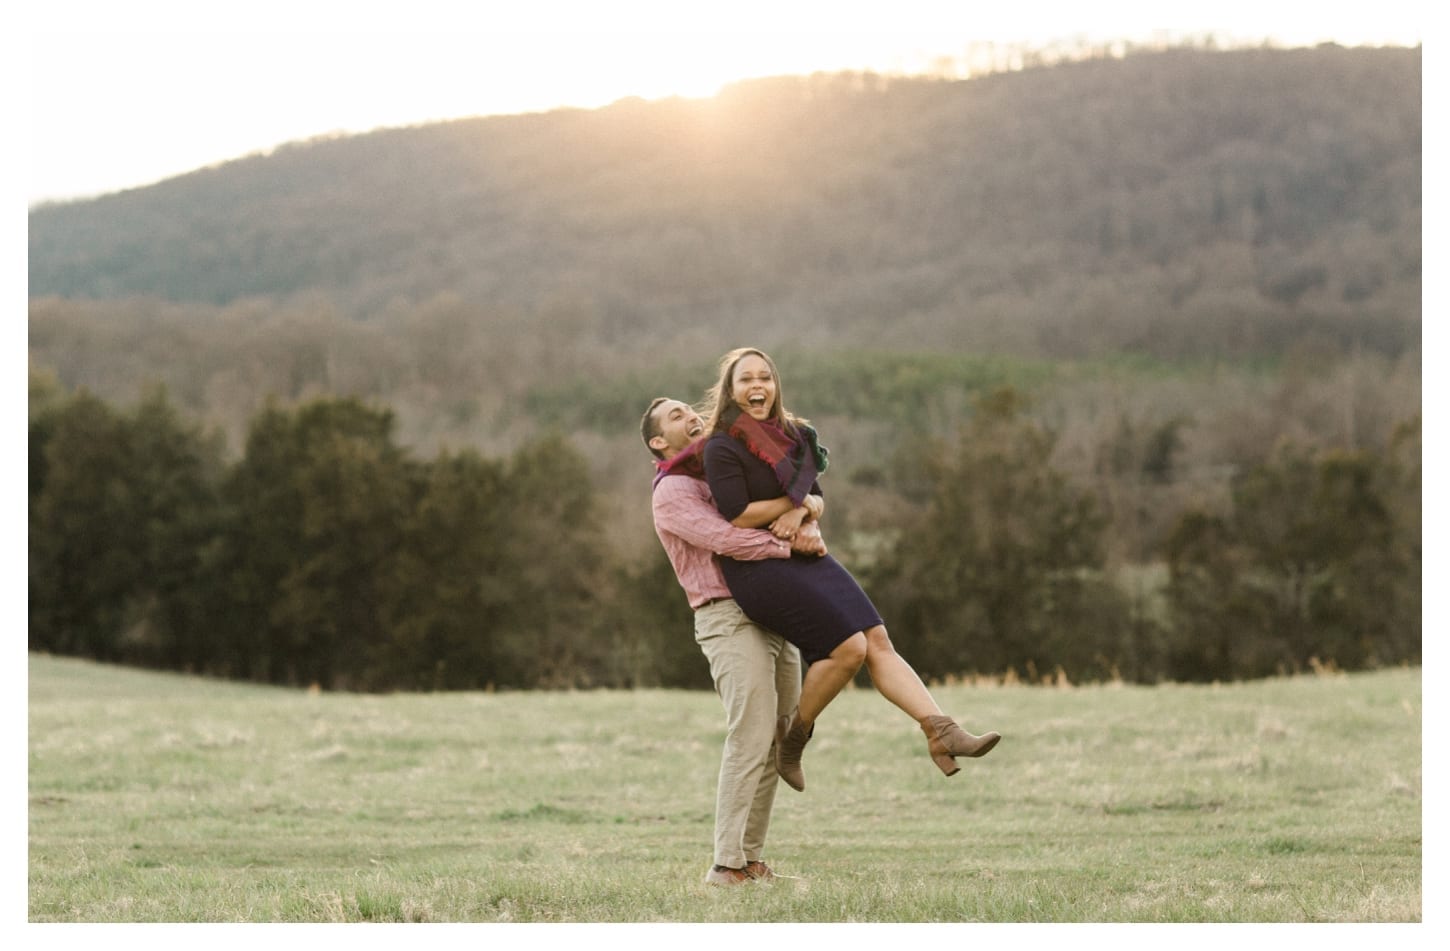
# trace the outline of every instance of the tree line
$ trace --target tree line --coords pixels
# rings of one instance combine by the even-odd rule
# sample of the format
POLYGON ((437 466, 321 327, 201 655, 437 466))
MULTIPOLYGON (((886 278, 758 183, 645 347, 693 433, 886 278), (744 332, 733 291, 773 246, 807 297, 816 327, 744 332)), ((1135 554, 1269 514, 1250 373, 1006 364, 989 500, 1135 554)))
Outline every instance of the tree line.
MULTIPOLYGON (((32 373, 29 429, 29 646, 34 650, 267 683, 369 691, 652 685, 708 688, 708 672, 693 642, 689 610, 661 551, 640 559, 618 555, 585 454, 563 435, 542 432, 503 456, 444 448, 426 460, 397 443, 395 414, 386 406, 338 396, 268 404, 251 419, 241 455, 228 459, 221 439, 178 411, 159 387, 126 409, 32 373)), ((1234 477, 1226 498, 1184 506, 1152 565, 1110 558, 1108 511, 1093 488, 1053 465, 1055 432, 1025 412, 1021 394, 1007 386, 979 396, 952 437, 925 437, 875 481, 899 500, 895 530, 882 535, 875 556, 852 566, 879 604, 902 651, 930 679, 965 674, 1154 681, 1249 678, 1325 664, 1351 669, 1420 661, 1419 421, 1404 422, 1383 447, 1335 450, 1283 443, 1234 477)), ((1172 433, 1158 433, 1159 446, 1131 463, 1148 483, 1171 468, 1172 433)), ((827 537, 852 530, 849 517, 827 517, 827 537)))

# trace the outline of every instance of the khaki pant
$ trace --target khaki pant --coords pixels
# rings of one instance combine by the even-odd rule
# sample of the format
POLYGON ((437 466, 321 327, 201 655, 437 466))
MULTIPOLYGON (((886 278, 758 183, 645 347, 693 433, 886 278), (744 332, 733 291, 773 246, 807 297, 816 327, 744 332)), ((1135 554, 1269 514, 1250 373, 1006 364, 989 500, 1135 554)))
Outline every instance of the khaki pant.
POLYGON ((708 661, 716 690, 725 708, 727 729, 717 788, 714 863, 737 869, 762 857, 778 780, 774 765, 774 730, 777 717, 791 713, 800 702, 801 668, 798 650, 779 636, 751 622, 732 599, 708 604, 695 613, 695 638, 708 661))

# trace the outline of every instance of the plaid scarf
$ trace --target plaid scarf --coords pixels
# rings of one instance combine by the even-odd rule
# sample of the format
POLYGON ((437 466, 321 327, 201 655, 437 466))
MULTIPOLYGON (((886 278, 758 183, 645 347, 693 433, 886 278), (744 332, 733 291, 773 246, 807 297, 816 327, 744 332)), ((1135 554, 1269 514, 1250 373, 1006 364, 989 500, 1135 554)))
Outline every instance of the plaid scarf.
POLYGON ((706 478, 703 460, 703 448, 708 436, 701 436, 674 456, 668 459, 655 461, 657 472, 652 483, 652 489, 666 476, 679 474, 702 480, 706 478))
POLYGON ((819 443, 817 432, 806 423, 791 424, 792 432, 774 420, 759 421, 739 411, 729 425, 728 432, 753 454, 771 466, 783 491, 796 505, 800 505, 819 475, 827 469, 827 449, 819 443))

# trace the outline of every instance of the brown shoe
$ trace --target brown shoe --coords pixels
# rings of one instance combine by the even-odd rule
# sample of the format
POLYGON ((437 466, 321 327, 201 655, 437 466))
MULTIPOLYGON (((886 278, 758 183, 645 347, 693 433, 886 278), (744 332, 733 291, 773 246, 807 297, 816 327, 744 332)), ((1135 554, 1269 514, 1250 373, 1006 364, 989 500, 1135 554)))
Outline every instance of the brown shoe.
POLYGON ((748 862, 744 868, 744 872, 756 881, 768 882, 774 880, 776 876, 772 869, 765 862, 758 860, 748 862))
POLYGON ((797 718, 798 710, 791 715, 780 717, 777 722, 775 763, 778 774, 793 788, 802 792, 805 787, 805 779, 800 763, 804 747, 813 734, 814 723, 810 728, 802 727, 797 718))
POLYGON ((919 722, 928 740, 929 753, 934 763, 948 776, 954 775, 960 768, 955 761, 955 756, 980 757, 990 751, 1000 740, 1000 734, 993 731, 977 737, 961 729, 952 718, 945 716, 927 716, 919 722))
POLYGON ((704 879, 705 884, 713 886, 723 886, 736 885, 750 882, 755 879, 748 873, 746 868, 735 869, 724 866, 714 865, 707 873, 704 879))

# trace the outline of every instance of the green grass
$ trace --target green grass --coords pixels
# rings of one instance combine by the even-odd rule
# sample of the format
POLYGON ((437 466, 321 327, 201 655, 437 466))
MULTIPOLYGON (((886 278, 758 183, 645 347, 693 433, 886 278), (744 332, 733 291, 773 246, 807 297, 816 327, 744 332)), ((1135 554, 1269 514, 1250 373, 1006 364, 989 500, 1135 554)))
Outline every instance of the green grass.
POLYGON ((723 715, 713 694, 669 691, 357 696, 260 688, 32 655, 29 670, 29 917, 31 921, 876 922, 1400 922, 1421 920, 1421 675, 1419 669, 1214 686, 940 687, 935 694, 969 728, 1001 730, 998 750, 949 779, 934 770, 917 727, 871 690, 849 690, 826 713, 806 754, 807 792, 780 788, 767 859, 789 881, 724 890, 704 887, 723 715))

